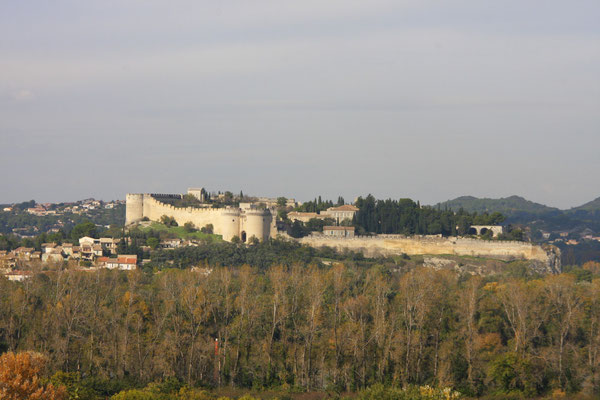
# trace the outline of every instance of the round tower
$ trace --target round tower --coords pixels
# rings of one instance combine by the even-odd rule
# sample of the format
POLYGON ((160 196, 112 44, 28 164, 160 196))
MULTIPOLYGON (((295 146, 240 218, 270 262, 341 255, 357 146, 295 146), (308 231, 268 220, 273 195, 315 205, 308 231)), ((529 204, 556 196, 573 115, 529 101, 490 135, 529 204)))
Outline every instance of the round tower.
POLYGON ((227 241, 231 241, 234 236, 240 238, 240 213, 239 209, 230 208, 225 210, 221 211, 221 223, 219 228, 214 233, 222 235, 223 240, 227 241))
POLYGON ((143 220, 143 194, 126 194, 126 219, 125 224, 127 225, 143 220))
POLYGON ((247 239, 250 240, 250 238, 254 236, 260 241, 264 241, 268 239, 270 235, 270 231, 272 216, 269 210, 265 209, 253 209, 245 211, 246 218, 244 226, 247 239))

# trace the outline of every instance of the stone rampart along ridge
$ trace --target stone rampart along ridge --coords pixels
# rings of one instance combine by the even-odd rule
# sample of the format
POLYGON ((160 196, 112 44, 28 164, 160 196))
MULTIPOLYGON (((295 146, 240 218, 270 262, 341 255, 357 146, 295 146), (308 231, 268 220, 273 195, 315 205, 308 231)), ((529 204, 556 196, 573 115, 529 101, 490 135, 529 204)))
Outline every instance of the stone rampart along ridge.
POLYGON ((213 225, 214 233, 222 236, 224 240, 231 241, 233 237, 237 237, 244 241, 249 240, 253 236, 262 241, 267 240, 271 235, 273 220, 270 210, 250 209, 245 211, 235 207, 217 209, 209 208, 177 207, 161 202, 159 198, 175 198, 179 195, 126 194, 126 225, 138 222, 146 218, 152 221, 159 221, 163 215, 174 218, 177 224, 181 226, 188 222, 192 223, 199 229, 208 225, 213 225))
POLYGON ((404 254, 411 255, 447 255, 470 256, 508 260, 522 259, 535 261, 545 266, 545 272, 555 273, 560 272, 560 253, 557 247, 551 246, 544 247, 525 242, 509 241, 492 241, 453 237, 448 238, 440 237, 409 237, 398 235, 379 235, 371 237, 341 238, 329 238, 318 236, 310 236, 300 239, 300 242, 314 247, 327 246, 342 250, 347 249, 355 251, 361 251, 366 257, 387 256, 404 254))

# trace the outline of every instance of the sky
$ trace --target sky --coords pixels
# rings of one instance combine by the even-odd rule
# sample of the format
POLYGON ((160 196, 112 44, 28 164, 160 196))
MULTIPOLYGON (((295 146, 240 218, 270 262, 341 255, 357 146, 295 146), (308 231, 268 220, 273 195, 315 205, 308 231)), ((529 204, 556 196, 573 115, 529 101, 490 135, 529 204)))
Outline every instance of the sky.
POLYGON ((10 0, 0 2, 0 204, 34 199, 40 202, 71 201, 91 197, 107 200, 124 199, 126 192, 183 193, 190 187, 310 200, 319 195, 335 200, 339 194, 347 200, 371 193, 378 198, 412 198, 428 205, 463 195, 498 198, 516 194, 537 202, 561 208, 575 207, 600 196, 600 3, 596 0, 506 0, 494 2, 475 0, 432 1, 426 0, 231 1, 173 0, 10 0))

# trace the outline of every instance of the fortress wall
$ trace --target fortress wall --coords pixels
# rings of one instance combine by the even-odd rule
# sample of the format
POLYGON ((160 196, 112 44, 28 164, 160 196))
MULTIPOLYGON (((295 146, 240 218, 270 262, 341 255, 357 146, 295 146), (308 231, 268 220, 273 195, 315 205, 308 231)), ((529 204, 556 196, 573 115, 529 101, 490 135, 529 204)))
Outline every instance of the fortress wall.
POLYGON ((143 216, 148 218, 153 221, 159 221, 163 214, 174 218, 178 225, 182 226, 187 222, 191 222, 199 229, 211 223, 214 228, 214 233, 222 235, 225 240, 230 240, 231 236, 227 237, 228 232, 228 228, 224 226, 222 217, 223 209, 201 209, 189 207, 185 208, 175 207, 171 205, 163 203, 148 195, 144 195, 143 202, 143 216))
POLYGON ((186 222, 191 222, 199 229, 209 224, 213 225, 214 233, 222 236, 224 240, 229 241, 234 237, 240 237, 243 230, 245 230, 247 239, 253 236, 262 241, 267 240, 275 226, 271 212, 267 210, 249 209, 241 212, 239 208, 224 208, 216 209, 210 208, 178 207, 162 202, 161 199, 181 198, 181 195, 165 194, 126 194, 126 225, 140 221, 145 217, 152 221, 159 221, 163 215, 174 218, 178 225, 183 226, 186 222))
POLYGON ((311 236, 300 239, 301 243, 316 247, 323 246, 335 247, 339 250, 348 249, 356 251, 361 251, 368 257, 382 255, 386 256, 403 254, 412 255, 420 255, 424 254, 435 255, 449 255, 486 257, 506 260, 515 259, 535 260, 547 263, 551 260, 546 250, 539 246, 524 242, 506 241, 489 241, 465 238, 417 237, 407 237, 399 235, 380 235, 375 237, 341 238, 343 239, 311 236))

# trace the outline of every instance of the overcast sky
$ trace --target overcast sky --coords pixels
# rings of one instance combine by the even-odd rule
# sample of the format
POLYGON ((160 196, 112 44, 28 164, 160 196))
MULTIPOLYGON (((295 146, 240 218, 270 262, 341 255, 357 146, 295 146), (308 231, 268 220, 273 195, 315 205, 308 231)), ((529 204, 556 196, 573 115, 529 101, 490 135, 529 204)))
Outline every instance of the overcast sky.
POLYGON ((28 200, 65 201, 84 198, 123 199, 127 192, 184 192, 189 186, 307 200, 319 195, 333 199, 342 194, 347 200, 370 193, 380 198, 409 197, 428 205, 462 195, 501 197, 517 194, 534 201, 563 208, 576 206, 600 196, 600 2, 596 0, 413 1, 385 0, 220 1, 90 0, 52 1, 0 0, 0 203, 28 200))

